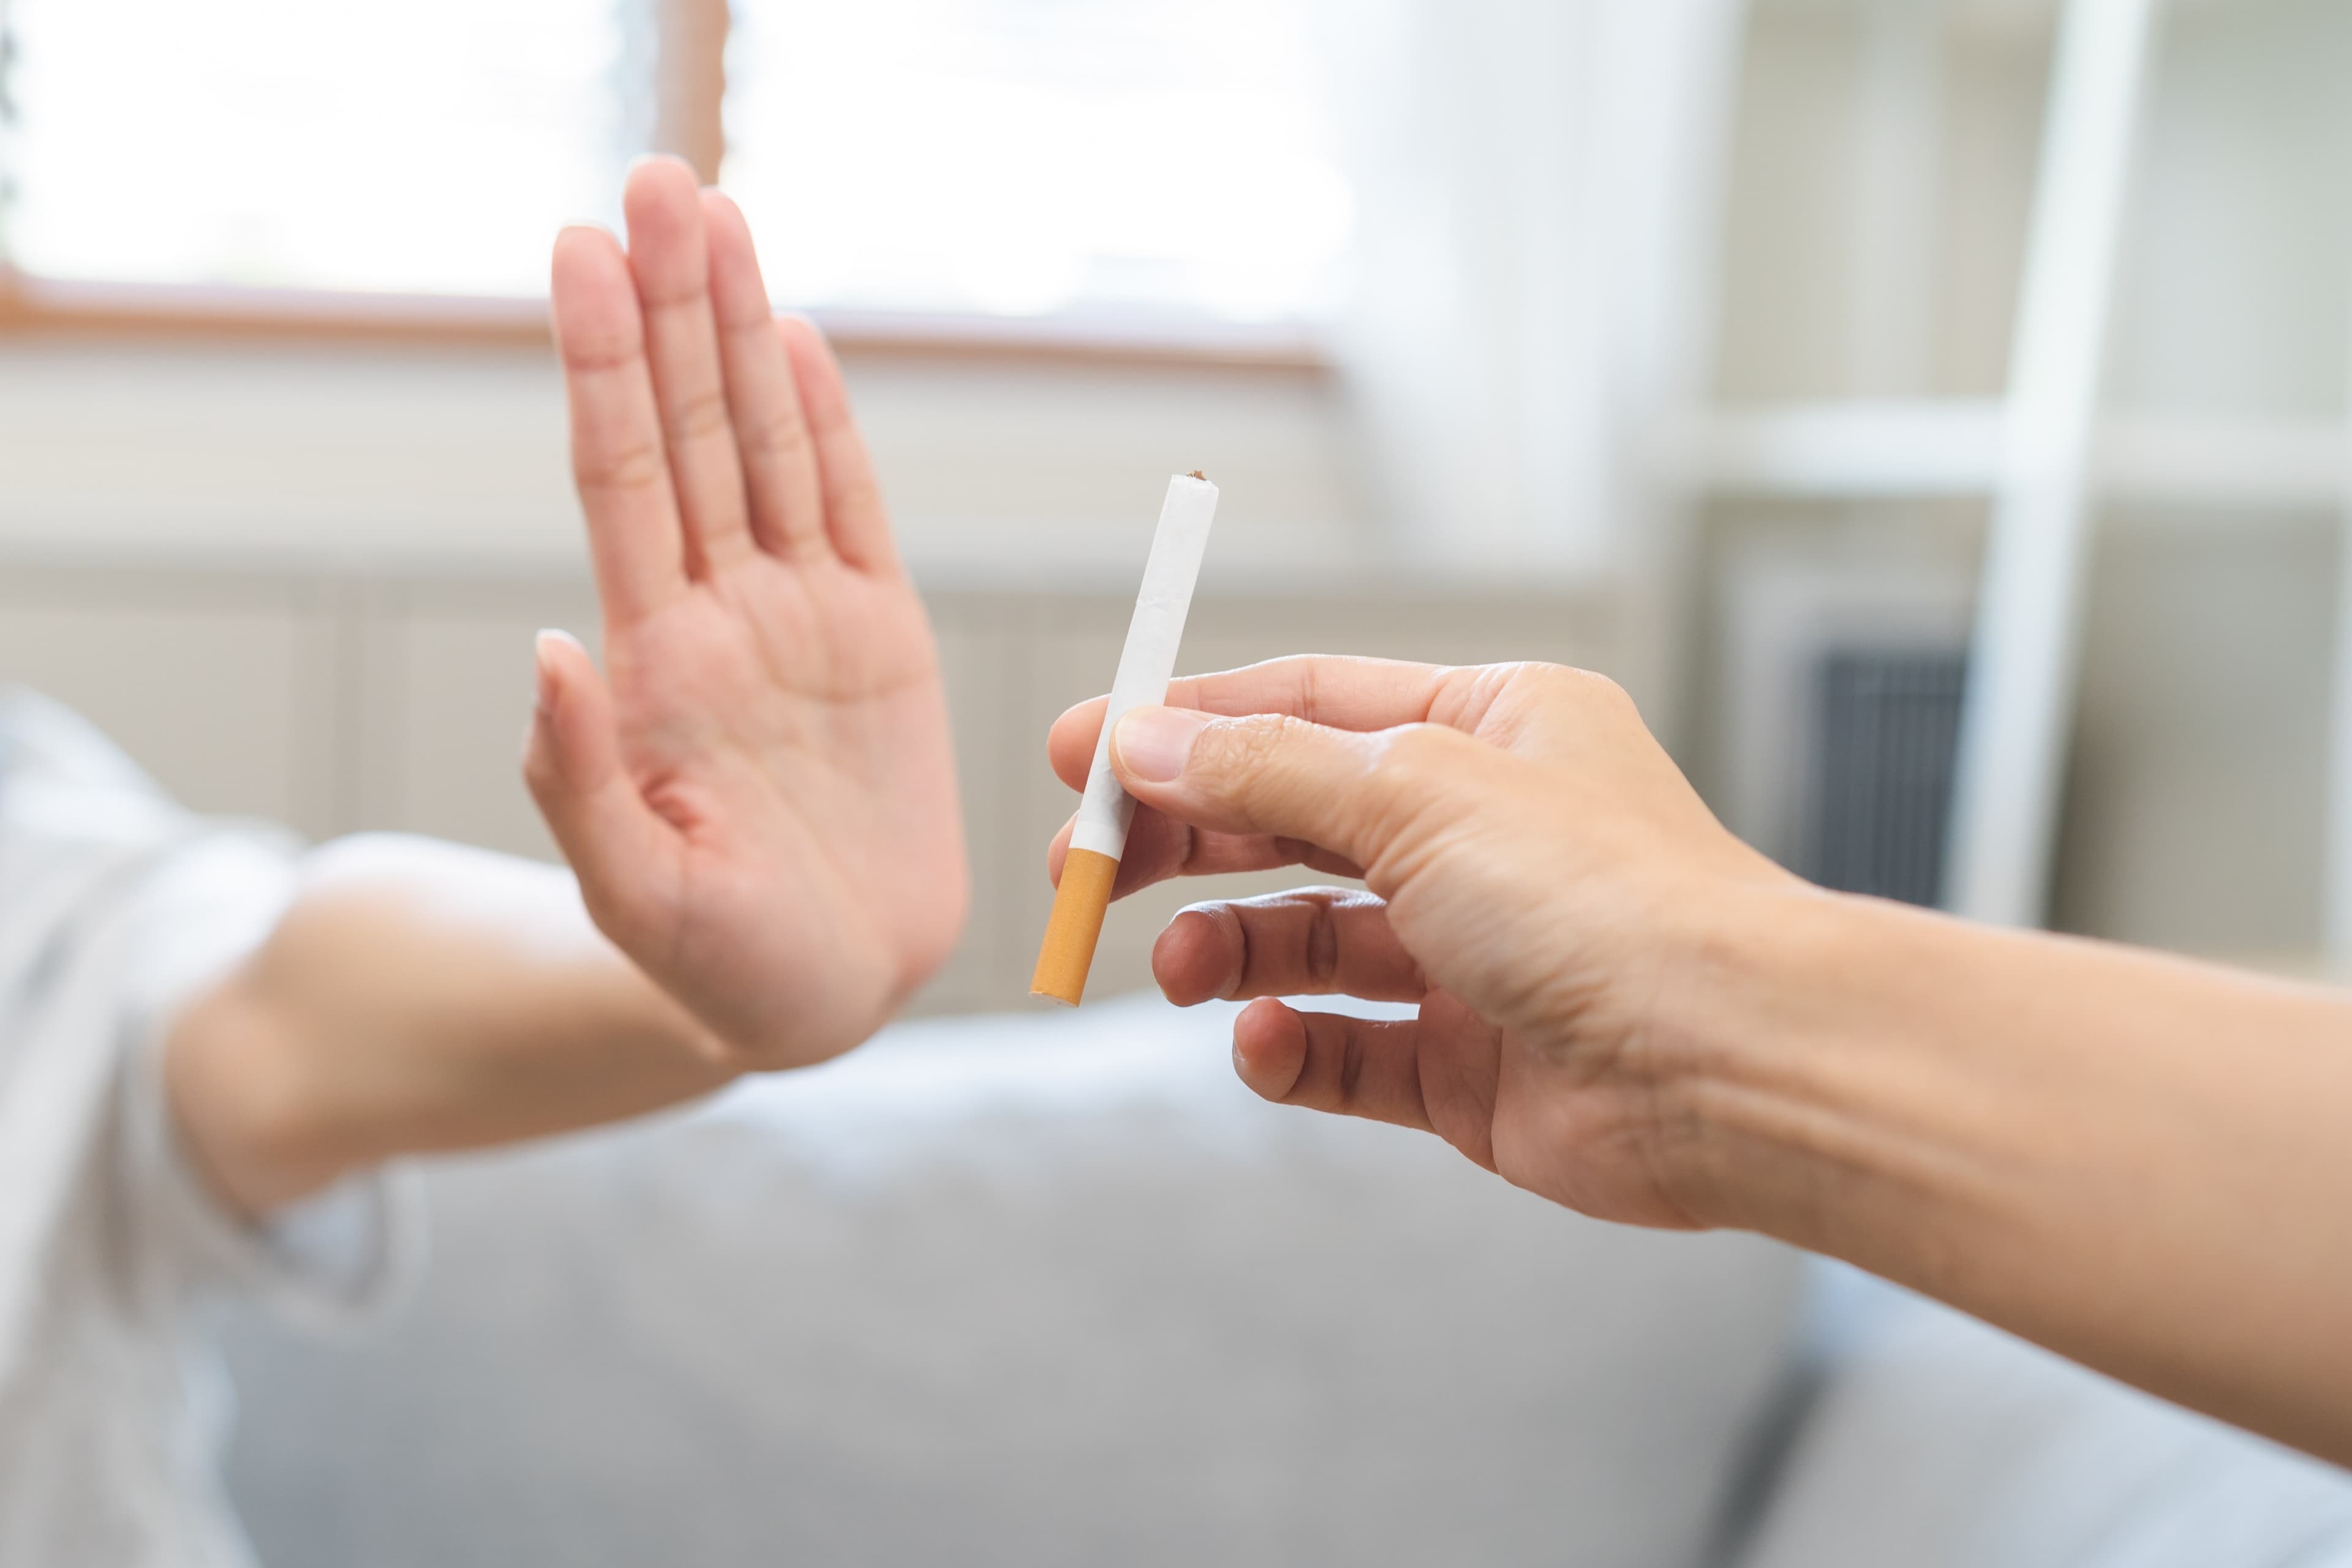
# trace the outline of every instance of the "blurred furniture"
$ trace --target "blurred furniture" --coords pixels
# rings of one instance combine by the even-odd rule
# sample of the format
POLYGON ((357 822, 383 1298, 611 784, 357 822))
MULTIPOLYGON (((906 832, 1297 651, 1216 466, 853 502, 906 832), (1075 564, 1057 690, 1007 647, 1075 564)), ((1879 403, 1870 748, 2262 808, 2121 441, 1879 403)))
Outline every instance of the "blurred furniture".
POLYGON ((1820 1391, 1777 1455, 1760 1517, 1741 1534, 1738 1568, 2338 1568, 2352 1561, 2352 1479, 2344 1471, 2149 1398, 1949 1310, 1848 1271, 1826 1266, 1818 1280, 1820 1391))
POLYGON ((1647 1233, 1590 1222, 1506 1186, 1426 1135, 1268 1107, 1240 1088, 1225 1061, 1231 1007, 1184 1014, 1137 997, 1068 1013, 905 1025, 833 1067, 745 1085, 696 1111, 423 1172, 433 1265, 417 1298, 370 1340, 321 1345, 247 1322, 231 1339, 242 1409, 229 1479, 266 1564, 812 1565, 1573 1564, 1588 1568, 2307 1568, 2352 1563, 2352 1477, 2140 1395, 1910 1296, 1747 1237, 1647 1233))
POLYGON ((429 1171, 433 1265, 419 1298, 372 1342, 322 1347, 247 1327, 233 1358, 242 1408, 230 1479, 265 1563, 278 1564, 820 1564, 1578 1563, 1584 1568, 1700 1563, 1783 1379, 1801 1293, 1799 1259, 1753 1237, 1646 1233, 1585 1221, 1503 1184, 1427 1136, 1265 1105, 1231 1075, 1225 1006, 1187 1015, 1141 998, 1058 1014, 904 1026, 835 1066, 750 1084, 688 1115, 429 1171))

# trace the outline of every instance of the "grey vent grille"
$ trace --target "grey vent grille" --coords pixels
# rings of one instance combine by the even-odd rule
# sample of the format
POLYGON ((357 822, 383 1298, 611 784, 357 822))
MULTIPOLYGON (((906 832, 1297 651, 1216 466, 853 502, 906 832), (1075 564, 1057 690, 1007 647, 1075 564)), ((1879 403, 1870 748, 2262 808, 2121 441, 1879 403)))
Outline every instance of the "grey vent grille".
POLYGON ((1802 873, 1822 886, 1932 906, 1938 900, 1966 662, 1964 651, 1844 647, 1827 650, 1818 658, 1812 679, 1814 755, 1811 771, 1802 873))

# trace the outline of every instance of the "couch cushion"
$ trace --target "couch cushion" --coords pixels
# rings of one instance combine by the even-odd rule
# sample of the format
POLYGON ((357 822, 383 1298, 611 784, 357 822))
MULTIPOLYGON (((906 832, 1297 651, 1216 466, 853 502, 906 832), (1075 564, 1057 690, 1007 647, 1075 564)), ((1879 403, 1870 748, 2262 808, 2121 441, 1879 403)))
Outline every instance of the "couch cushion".
POLYGON ((1952 1310, 1824 1265, 1826 1297, 1843 1323, 1830 1347, 1824 1387, 1785 1456, 1770 1503, 1738 1566, 1745 1568, 2263 1568, 2352 1566, 2352 1476, 2121 1385, 1952 1310))
POLYGON ((232 1481, 266 1560, 279 1563, 1693 1563, 1786 1357, 1801 1294, 1797 1260, 1754 1238, 1650 1234, 1586 1221, 1504 1185, 1428 1137, 1263 1105, 1228 1067, 1229 1007, 1183 1014, 1140 998, 1066 1014, 907 1025, 832 1067, 744 1085, 688 1114, 429 1170, 435 1261, 420 1300, 373 1342, 322 1347, 245 1326, 233 1346, 244 1405, 232 1481))

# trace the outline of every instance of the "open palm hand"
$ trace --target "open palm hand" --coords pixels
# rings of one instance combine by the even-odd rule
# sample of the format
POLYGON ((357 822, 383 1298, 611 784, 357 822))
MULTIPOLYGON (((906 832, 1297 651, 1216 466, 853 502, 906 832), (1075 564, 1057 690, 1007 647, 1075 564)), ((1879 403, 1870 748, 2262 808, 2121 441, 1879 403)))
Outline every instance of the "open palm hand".
POLYGON ((604 614, 605 677, 569 638, 543 637, 528 780, 601 928, 749 1066, 791 1067, 836 1054, 863 1039, 943 961, 961 931, 969 897, 943 689, 927 616, 898 558, 879 490, 829 347, 806 321, 773 318, 742 215, 675 161, 653 160, 634 170, 625 193, 628 251, 601 229, 568 229, 556 246, 551 291, 571 408, 573 459, 604 614))

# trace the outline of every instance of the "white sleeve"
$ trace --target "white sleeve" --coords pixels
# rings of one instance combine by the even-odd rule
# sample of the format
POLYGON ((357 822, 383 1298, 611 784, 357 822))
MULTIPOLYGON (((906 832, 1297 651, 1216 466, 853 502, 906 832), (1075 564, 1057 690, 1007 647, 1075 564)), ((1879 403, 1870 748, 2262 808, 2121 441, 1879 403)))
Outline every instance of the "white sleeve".
POLYGON ((300 1324, 326 1328, 366 1319, 399 1298, 415 1271, 420 1253, 416 1206, 406 1183, 383 1171, 368 1171, 256 1224, 226 1206, 191 1157, 171 1110, 163 1070, 163 1041, 178 1007, 264 941, 293 894, 294 856, 291 847, 273 834, 230 828, 204 835, 173 852, 137 892, 124 935, 120 1086, 111 1171, 139 1269, 149 1287, 181 1298, 229 1294, 252 1299, 300 1324))

